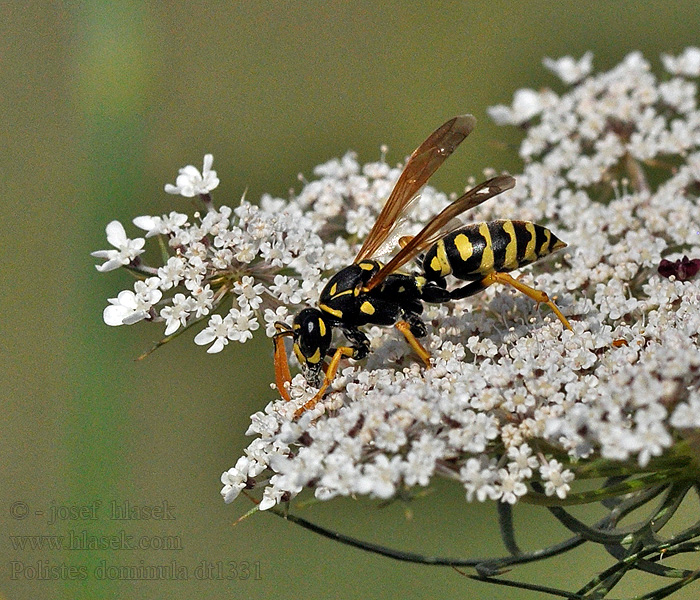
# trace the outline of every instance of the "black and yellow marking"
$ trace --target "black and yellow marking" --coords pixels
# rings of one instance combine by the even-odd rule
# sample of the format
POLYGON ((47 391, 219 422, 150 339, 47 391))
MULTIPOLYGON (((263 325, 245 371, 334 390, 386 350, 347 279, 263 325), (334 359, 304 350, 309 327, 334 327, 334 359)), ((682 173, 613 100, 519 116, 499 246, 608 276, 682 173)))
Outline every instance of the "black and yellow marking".
POLYGON ((368 301, 364 301, 360 306, 360 311, 365 314, 368 315, 372 315, 376 312, 375 308, 372 303, 368 301))
POLYGON ((453 242, 459 254, 461 260, 465 262, 472 256, 474 252, 474 248, 468 236, 464 233, 460 231, 454 238, 453 242))
POLYGON ((351 265, 341 270, 331 278, 322 292, 319 302, 319 309, 328 317, 338 321, 347 321, 349 315, 356 315, 358 311, 366 315, 372 314, 360 309, 363 299, 359 297, 364 293, 364 284, 383 266, 378 261, 370 260, 365 260, 355 264, 351 265))
MULTIPOLYGON (((481 263, 479 266, 479 272, 484 273, 492 272, 495 268, 495 255, 492 236, 491 223, 482 223, 478 225, 479 234, 484 238, 484 244, 481 255, 481 263)), ((495 229, 494 231, 496 242, 501 241, 501 234, 503 233, 501 229, 495 229)))
POLYGON ((321 361, 321 356, 320 349, 317 348, 315 352, 311 356, 307 356, 303 354, 300 350, 298 346, 294 346, 295 354, 300 363, 307 362, 313 365, 317 364, 321 361))
MULTIPOLYGON (((439 277, 444 277, 450 274, 452 270, 451 264, 447 252, 445 240, 439 240, 428 253, 430 255, 429 263, 431 272, 438 274, 439 277)), ((428 259, 426 255, 426 264, 428 259)))
POLYGON ((343 315, 343 311, 341 310, 332 308, 326 304, 320 302, 319 309, 330 314, 338 319, 342 319, 343 315))
POLYGON ((523 254, 518 253, 519 262, 534 260, 537 254, 536 251, 536 234, 535 225, 532 223, 526 222, 523 228, 519 228, 519 232, 516 234, 518 237, 518 242, 519 250, 521 245, 523 254))
POLYGON ((509 237, 508 241, 505 246, 503 253, 503 262, 500 266, 501 269, 512 270, 516 268, 520 264, 517 253, 518 247, 517 236, 514 225, 512 221, 503 221, 502 232, 509 237))
POLYGON ((463 280, 476 280, 494 272, 508 272, 527 265, 565 246, 552 232, 544 227, 529 222, 510 220, 502 220, 468 225, 446 236, 435 244, 426 253, 422 264, 428 279, 436 280, 451 275, 463 280))

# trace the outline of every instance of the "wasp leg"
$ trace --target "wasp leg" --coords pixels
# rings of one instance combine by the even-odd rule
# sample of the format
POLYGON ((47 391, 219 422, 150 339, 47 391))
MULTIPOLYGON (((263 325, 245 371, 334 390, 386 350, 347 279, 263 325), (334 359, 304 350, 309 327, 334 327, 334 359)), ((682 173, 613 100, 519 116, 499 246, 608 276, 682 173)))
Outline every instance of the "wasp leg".
POLYGON ((403 320, 396 322, 395 326, 404 336, 409 344, 423 361, 426 367, 430 367, 430 354, 420 343, 412 331, 412 326, 408 321, 403 320))
POLYGON ((291 374, 289 370, 288 359, 283 339, 284 335, 277 335, 273 336, 274 350, 275 379, 277 388, 282 398, 287 402, 291 400, 285 384, 291 382, 291 374))
POLYGON ((355 327, 343 327, 342 330, 346 338, 350 341, 353 354, 348 356, 356 360, 360 360, 366 357, 370 351, 370 344, 369 340, 365 334, 355 327))
POLYGON ((504 273, 495 272, 488 275, 485 279, 489 280, 488 285, 495 282, 506 284, 511 286, 528 296, 538 303, 544 303, 550 307, 566 329, 573 331, 569 322, 556 305, 548 296, 545 292, 532 288, 518 281, 508 274, 504 273))
POLYGON ((323 397, 326 391, 332 382, 337 372, 339 366, 340 360, 346 357, 353 357, 355 353, 355 349, 351 347, 339 347, 335 352, 325 371, 325 375, 324 380, 319 390, 314 396, 295 412, 294 417, 295 419, 299 417, 305 412, 313 408, 323 397))
POLYGON ((427 334, 427 329, 425 324, 421 317, 417 314, 410 312, 406 312, 404 315, 404 319, 410 326, 410 330, 413 335, 417 338, 425 337, 427 334))
POLYGON ((478 280, 459 288, 450 291, 449 294, 451 300, 459 300, 474 295, 483 290, 490 285, 485 278, 484 279, 478 280))
POLYGON ((461 299, 475 294, 494 283, 500 283, 511 286, 531 298, 538 303, 544 303, 550 307, 566 329, 573 331, 569 322, 552 300, 550 300, 547 294, 543 291, 537 290, 518 281, 508 274, 500 272, 493 272, 482 279, 455 290, 451 294, 452 299, 461 299))

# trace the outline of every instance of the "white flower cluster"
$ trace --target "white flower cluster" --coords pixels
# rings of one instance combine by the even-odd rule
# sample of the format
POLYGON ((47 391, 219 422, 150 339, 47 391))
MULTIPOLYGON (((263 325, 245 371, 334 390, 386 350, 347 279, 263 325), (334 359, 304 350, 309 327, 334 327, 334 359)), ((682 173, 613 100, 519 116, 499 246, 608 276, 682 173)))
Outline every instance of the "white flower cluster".
MULTIPOLYGON (((656 272, 661 259, 700 258, 700 113, 696 106, 699 49, 690 49, 678 57, 663 57, 669 74, 658 79, 640 54, 631 54, 609 72, 591 75, 592 55, 577 61, 569 57, 546 63, 569 87, 566 92, 519 90, 511 107, 495 107, 491 115, 498 121, 526 127, 520 153, 527 164, 514 189, 472 211, 470 219, 516 218, 546 224, 570 247, 519 275, 523 281, 549 293, 571 321, 574 331, 566 331, 553 315, 539 312, 529 298, 495 286, 468 300, 426 307, 424 315, 430 329, 424 344, 432 353, 431 369, 422 368, 396 330, 369 327, 372 352, 363 365, 347 365, 337 376, 324 400, 296 420, 293 413, 315 393, 300 374, 291 381, 291 402, 276 400, 254 415, 247 434, 257 436, 232 468, 222 474, 222 496, 229 503, 244 489, 263 488, 260 509, 269 508, 309 487, 319 499, 361 494, 387 499, 404 487, 428 485, 434 475, 460 480, 468 500, 515 502, 528 492, 528 481, 540 481, 547 495, 566 498, 578 465, 600 458, 636 466, 639 471, 653 468, 654 461, 700 425, 700 278, 664 278, 656 272)), ((342 267, 352 259, 354 238, 367 232, 367 219, 359 213, 388 191, 393 177, 381 177, 382 192, 375 190, 340 216, 356 166, 352 157, 323 166, 322 180, 308 184, 296 200, 324 240, 326 266, 342 267), (350 243, 324 235, 324 228, 343 229, 343 218, 350 243), (314 202, 301 201, 313 191, 314 202)), ((421 217, 426 219, 445 200, 438 198, 421 217)))
MULTIPOLYGON (((287 201, 264 195, 258 207, 243 199, 237 208, 215 208, 210 193, 219 183, 211 155, 206 155, 202 172, 190 164, 180 170, 175 185, 165 184, 165 192, 188 197, 200 196, 206 212, 191 219, 188 215, 176 212, 160 216, 138 216, 132 222, 146 233, 144 238, 129 239, 122 224, 115 220, 107 225, 107 240, 115 249, 92 252, 92 256, 106 259, 96 270, 106 272, 125 266, 139 277, 132 290, 121 291, 104 310, 104 322, 112 327, 146 320, 165 323, 164 335, 169 336, 209 316, 207 325, 194 337, 195 344, 208 346, 208 353, 218 353, 231 341, 246 342, 264 321, 268 337, 275 333, 275 321, 291 322, 290 306, 315 303, 326 275, 352 262, 359 240, 366 235, 400 172, 383 161, 360 166, 351 152, 340 160, 333 160, 314 169, 318 179, 306 185, 298 195, 287 201), (158 236, 166 242, 168 257, 161 266, 151 266, 143 258, 145 239, 158 236)), ((406 225, 406 234, 447 204, 447 196, 427 189, 414 210, 415 215, 406 225)))
MULTIPOLYGON (((469 220, 522 219, 546 225, 570 246, 518 275, 524 282, 550 294, 573 325, 572 332, 524 295, 493 286, 475 297, 449 304, 424 306, 428 334, 423 343, 432 355, 431 368, 423 368, 397 330, 367 327, 372 352, 361 364, 345 362, 324 399, 296 420, 293 415, 316 393, 300 374, 290 384, 291 403, 276 398, 254 416, 247 434, 256 436, 241 458, 222 476, 224 500, 231 501, 244 489, 263 488, 260 508, 269 508, 309 487, 321 499, 359 493, 387 499, 405 487, 428 485, 434 475, 461 481, 467 500, 516 502, 536 479, 548 495, 566 498, 578 465, 600 458, 646 469, 700 425, 700 276, 694 277, 700 252, 700 113, 697 102, 700 50, 691 47, 678 57, 661 57, 668 74, 658 79, 640 54, 631 54, 610 71, 592 75, 592 55, 544 62, 568 86, 566 92, 518 90, 511 106, 493 107, 490 115, 499 122, 521 126, 526 132, 519 152, 526 164, 515 188, 469 213, 469 220), (656 271, 665 258, 664 277, 656 271)), ((217 353, 231 341, 246 342, 262 324, 271 337, 276 320, 288 322, 301 305, 314 305, 328 277, 351 262, 401 171, 381 161, 360 166, 353 153, 319 166, 297 195, 285 200, 264 196, 257 207, 244 200, 235 208, 215 208, 211 195, 219 181, 207 154, 202 174, 193 165, 181 169, 175 185, 166 186, 166 192, 202 199, 204 214, 144 216, 133 219, 145 238, 129 239, 118 221, 107 225, 108 242, 116 249, 93 253, 106 261, 97 270, 130 269, 139 279, 132 290, 120 291, 103 313, 108 325, 130 324, 145 320, 163 323, 166 337, 207 319, 194 341, 217 353), (156 265, 149 264, 145 241, 156 236, 168 255, 156 265)), ((447 204, 448 197, 426 187, 403 231, 410 235, 447 204)))

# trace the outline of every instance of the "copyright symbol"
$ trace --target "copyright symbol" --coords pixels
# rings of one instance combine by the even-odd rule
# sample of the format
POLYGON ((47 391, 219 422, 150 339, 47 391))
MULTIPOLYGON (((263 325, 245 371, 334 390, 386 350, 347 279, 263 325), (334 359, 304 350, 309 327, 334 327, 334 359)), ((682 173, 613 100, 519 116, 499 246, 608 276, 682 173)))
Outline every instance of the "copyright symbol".
POLYGON ((12 503, 10 507, 10 514, 12 518, 19 520, 25 519, 29 512, 29 508, 26 502, 21 501, 17 501, 12 503))

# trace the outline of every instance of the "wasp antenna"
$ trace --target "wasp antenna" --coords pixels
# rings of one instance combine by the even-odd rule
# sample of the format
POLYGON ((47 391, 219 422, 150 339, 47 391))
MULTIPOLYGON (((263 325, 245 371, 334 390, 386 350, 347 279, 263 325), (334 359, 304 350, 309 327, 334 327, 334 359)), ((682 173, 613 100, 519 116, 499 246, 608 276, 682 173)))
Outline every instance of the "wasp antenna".
POLYGON ((276 331, 273 337, 276 338, 278 337, 293 336, 293 331, 291 327, 286 323, 279 321, 274 324, 276 331))

